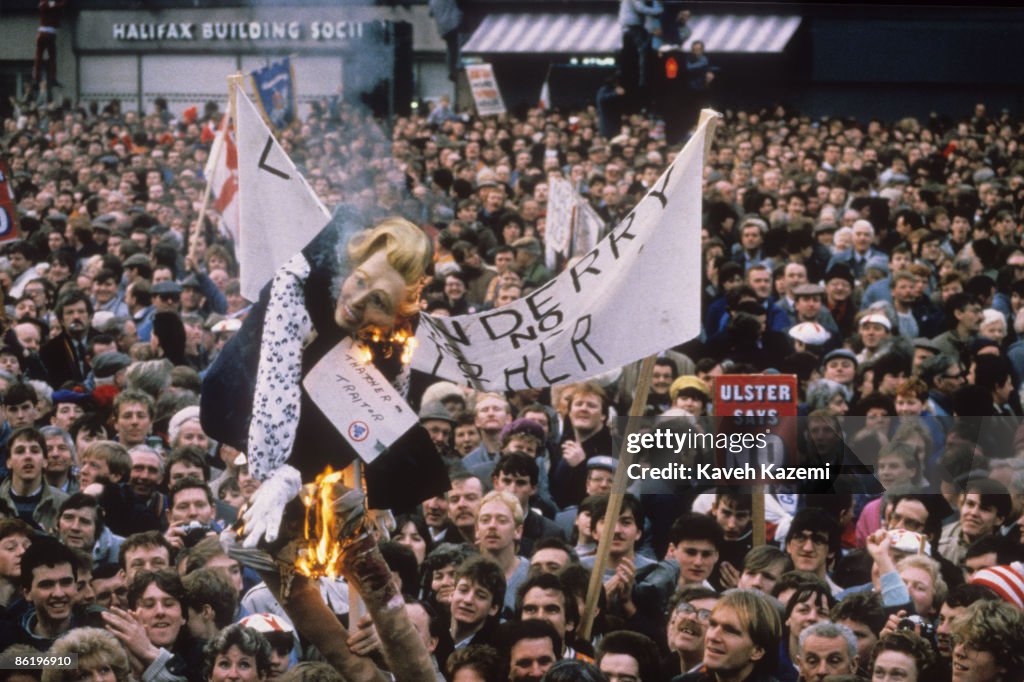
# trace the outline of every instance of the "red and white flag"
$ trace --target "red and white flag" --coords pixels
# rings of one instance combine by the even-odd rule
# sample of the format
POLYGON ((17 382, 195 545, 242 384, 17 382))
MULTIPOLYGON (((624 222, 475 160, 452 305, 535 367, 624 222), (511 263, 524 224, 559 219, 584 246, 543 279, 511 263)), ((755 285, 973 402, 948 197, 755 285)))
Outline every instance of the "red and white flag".
POLYGON ((541 90, 538 105, 541 110, 547 110, 551 108, 551 97, 549 83, 549 79, 546 77, 541 90))
POLYGON ((211 207, 221 215, 221 230, 230 237, 237 246, 239 241, 240 207, 238 196, 238 156, 236 147, 234 126, 226 114, 222 120, 213 142, 205 173, 211 186, 211 207))

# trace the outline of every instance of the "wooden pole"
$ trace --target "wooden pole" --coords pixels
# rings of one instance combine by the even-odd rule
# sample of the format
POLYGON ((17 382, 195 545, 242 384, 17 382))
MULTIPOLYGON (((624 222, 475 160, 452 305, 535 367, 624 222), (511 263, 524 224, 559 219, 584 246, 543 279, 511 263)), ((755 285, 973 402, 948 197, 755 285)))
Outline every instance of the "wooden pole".
MULTIPOLYGON (((578 631, 580 639, 590 641, 600 592, 603 588, 603 573, 608 560, 611 541, 623 501, 623 492, 627 486, 627 470, 633 462, 633 455, 629 453, 626 444, 628 435, 637 429, 639 418, 643 416, 649 392, 656 355, 645 357, 641 365, 638 382, 629 413, 629 417, 620 449, 613 492, 610 494, 601 537, 598 541, 595 563, 590 578, 585 606, 578 631)), ((710 149, 716 121, 721 115, 709 109, 703 109, 700 114, 698 128, 708 120, 708 130, 705 140, 702 159, 706 157, 710 149)))
POLYGON ((609 557, 610 546, 623 501, 624 491, 627 486, 627 471, 634 458, 626 446, 626 437, 638 427, 637 419, 643 416, 647 402, 656 355, 652 355, 643 360, 640 368, 638 382, 629 413, 629 417, 620 448, 616 472, 615 484, 610 494, 602 533, 597 545, 597 552, 589 583, 585 607, 579 630, 580 638, 589 642, 600 593, 603 588, 603 573, 609 557))
MULTIPOLYGON (((359 592, 353 584, 348 583, 349 619, 349 632, 354 635, 358 630, 358 622, 366 612, 365 606, 359 592)), ((363 480, 362 461, 357 457, 352 465, 352 477, 353 481, 352 486, 355 490, 363 491, 363 480)))
POLYGON ((752 539, 754 547, 763 546, 766 542, 765 507, 765 486, 762 484, 757 484, 752 487, 752 529, 753 535, 752 539))
MULTIPOLYGON (((187 249, 187 256, 194 266, 199 266, 194 262, 195 252, 195 235, 202 230, 212 191, 212 177, 207 177, 201 205, 195 229, 190 236, 188 224, 186 227, 185 242, 187 249)), ((238 73, 227 77, 229 88, 228 110, 223 123, 222 132, 226 136, 228 127, 235 119, 236 87, 242 87, 243 74, 238 73)), ((219 144, 215 141, 212 147, 208 167, 213 169, 218 162, 227 141, 222 138, 219 144)))

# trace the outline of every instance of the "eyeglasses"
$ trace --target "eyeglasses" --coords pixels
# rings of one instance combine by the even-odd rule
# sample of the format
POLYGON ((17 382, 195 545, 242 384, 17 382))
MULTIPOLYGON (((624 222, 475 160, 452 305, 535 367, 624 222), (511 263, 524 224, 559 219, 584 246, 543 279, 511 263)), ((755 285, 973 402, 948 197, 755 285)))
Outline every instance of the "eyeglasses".
POLYGON ((964 378, 963 374, 961 373, 953 375, 947 374, 942 374, 942 378, 953 380, 963 380, 964 378))
POLYGON ((709 609, 698 609, 689 603, 684 601, 677 604, 674 610, 678 614, 690 616, 696 615, 697 619, 702 622, 708 622, 710 618, 711 612, 709 609))
POLYGON ((807 532, 805 532, 795 536, 790 540, 800 545, 804 545, 809 541, 816 547, 820 547, 828 545, 829 539, 826 535, 807 532))

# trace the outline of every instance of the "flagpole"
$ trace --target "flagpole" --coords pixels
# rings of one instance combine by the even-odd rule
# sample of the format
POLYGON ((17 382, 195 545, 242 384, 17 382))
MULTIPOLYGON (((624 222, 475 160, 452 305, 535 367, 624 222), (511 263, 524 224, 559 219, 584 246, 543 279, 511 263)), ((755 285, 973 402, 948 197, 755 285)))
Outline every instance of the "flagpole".
MULTIPOLYGON (((600 592, 603 588, 603 575, 609 556, 611 542, 620 512, 627 482, 627 472, 634 458, 626 446, 628 436, 638 426, 637 421, 644 413, 650 388, 653 368, 658 355, 645 357, 641 364, 637 386, 630 409, 626 429, 620 448, 613 491, 610 493, 601 536, 598 541, 595 562, 590 578, 585 605, 578 630, 580 638, 584 641, 590 641, 600 592)), ((711 146, 716 123, 721 114, 709 109, 703 109, 700 113, 698 128, 707 120, 708 128, 702 158, 706 158, 711 146)))
POLYGON ((610 493, 601 536, 598 541, 594 567, 591 572, 584 610, 579 631, 582 641, 590 640, 600 592, 603 588, 603 573, 609 557, 611 543, 622 506, 627 479, 626 473, 633 462, 634 456, 626 446, 627 436, 638 426, 636 422, 644 413, 650 389, 652 374, 657 355, 652 355, 645 358, 641 364, 637 386, 630 409, 626 430, 620 448, 613 491, 610 493))

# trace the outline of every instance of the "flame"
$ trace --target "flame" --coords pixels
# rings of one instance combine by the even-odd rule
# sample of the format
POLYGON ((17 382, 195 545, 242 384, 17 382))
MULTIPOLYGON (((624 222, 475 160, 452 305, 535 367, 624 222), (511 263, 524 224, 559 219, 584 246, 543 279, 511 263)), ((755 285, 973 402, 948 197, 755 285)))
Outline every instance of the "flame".
POLYGON ((300 493, 302 501, 306 508, 306 515, 304 529, 305 549, 299 552, 295 567, 296 573, 312 578, 328 577, 335 578, 341 576, 342 545, 336 538, 337 525, 333 507, 333 492, 335 485, 345 480, 345 471, 336 472, 329 466, 316 479, 314 483, 305 485, 300 493))
POLYGON ((374 344, 378 346, 383 357, 390 358, 396 345, 401 348, 400 360, 403 365, 409 365, 418 343, 416 337, 410 333, 408 329, 400 328, 392 332, 386 339, 380 330, 375 328, 365 330, 358 335, 358 342, 355 347, 358 359, 366 365, 374 360, 374 351, 368 344, 374 344))

